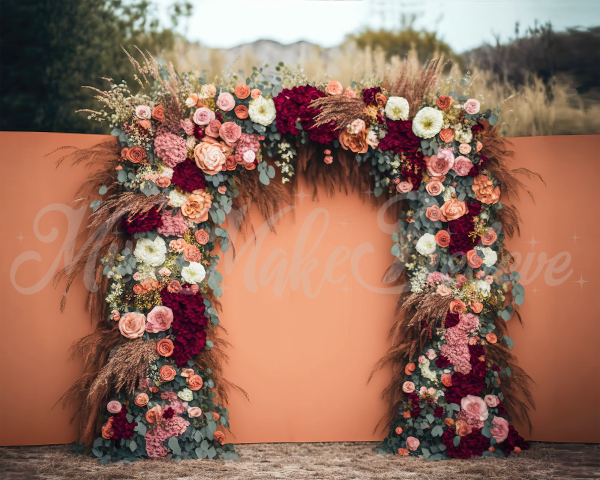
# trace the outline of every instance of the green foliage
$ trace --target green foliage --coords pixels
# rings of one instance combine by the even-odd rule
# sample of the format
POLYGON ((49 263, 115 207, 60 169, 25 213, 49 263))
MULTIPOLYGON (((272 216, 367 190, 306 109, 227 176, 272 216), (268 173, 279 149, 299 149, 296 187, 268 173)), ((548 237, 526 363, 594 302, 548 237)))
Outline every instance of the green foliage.
MULTIPOLYGON (((157 20, 151 18, 152 3, 147 0, 134 0, 130 2, 119 0, 64 0, 58 1, 29 0, 2 2, 0 21, 0 52, 2 60, 0 89, 1 129, 15 131, 51 131, 93 133, 108 133, 105 126, 87 119, 87 115, 74 111, 90 104, 90 92, 81 86, 106 87, 99 74, 119 82, 125 79, 131 88, 137 88, 133 69, 121 47, 134 52, 134 46, 156 53, 173 47, 176 35, 171 29, 161 28, 157 20)), ((191 5, 187 2, 171 1, 172 20, 191 13, 191 5)))

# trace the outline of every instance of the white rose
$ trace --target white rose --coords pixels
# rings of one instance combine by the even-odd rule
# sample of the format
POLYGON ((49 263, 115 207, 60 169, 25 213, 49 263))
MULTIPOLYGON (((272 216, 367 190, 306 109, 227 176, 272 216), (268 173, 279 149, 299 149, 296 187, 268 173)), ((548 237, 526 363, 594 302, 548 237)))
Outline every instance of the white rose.
POLYGON ((392 120, 407 120, 409 113, 409 106, 408 102, 405 98, 401 97, 395 97, 391 96, 393 97, 389 97, 385 107, 385 112, 386 116, 392 120))
POLYGON ((172 189, 167 196, 170 200, 169 205, 177 208, 182 206, 185 201, 186 201, 189 196, 189 195, 176 189, 172 189))
POLYGON ((269 126, 275 119, 276 115, 276 109, 272 99, 267 99, 261 96, 250 101, 248 111, 250 119, 255 123, 265 126, 269 126))
POLYGON ((419 253, 423 255, 429 255, 435 252, 436 247, 436 243, 435 238, 432 234, 426 233, 417 241, 416 249, 419 253))
POLYGON ((492 249, 488 247, 485 247, 480 249, 484 255, 483 263, 488 267, 491 267, 496 264, 497 260, 497 253, 492 249))
POLYGON ((185 105, 189 108, 191 108, 195 106, 197 102, 192 97, 188 97, 185 101, 185 105))
POLYGON ((191 284, 198 284, 202 282, 206 275, 206 271, 202 264, 195 262, 190 262, 189 266, 183 268, 181 272, 182 277, 185 282, 191 284))
POLYGON ((166 255, 167 251, 166 244, 163 238, 158 235, 153 242, 148 238, 143 238, 138 240, 134 252, 134 256, 141 262, 154 267, 159 266, 166 261, 166 255))

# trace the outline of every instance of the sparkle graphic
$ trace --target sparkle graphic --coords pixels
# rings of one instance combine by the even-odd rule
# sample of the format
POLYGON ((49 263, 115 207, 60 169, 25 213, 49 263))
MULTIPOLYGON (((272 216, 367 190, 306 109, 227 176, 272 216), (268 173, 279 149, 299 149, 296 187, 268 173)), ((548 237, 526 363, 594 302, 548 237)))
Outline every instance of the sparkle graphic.
POLYGON ((575 243, 577 239, 581 238, 582 237, 578 237, 576 234, 575 232, 575 235, 573 237, 569 237, 575 240, 575 243))
POLYGON ((20 240, 20 245, 22 241, 22 240, 27 237, 23 237, 21 231, 20 234, 18 237, 14 237, 20 240))
POLYGON ((353 289, 351 289, 351 288, 347 286, 347 283, 344 288, 342 288, 340 289, 344 291, 346 296, 347 296, 348 292, 353 289))
POLYGON ((349 224, 349 223, 345 221, 345 220, 344 218, 343 222, 339 223, 345 228, 345 226, 349 224))
POLYGON ((573 282, 576 283, 580 284, 581 290, 582 292, 583 284, 585 283, 589 283, 589 281, 585 281, 582 276, 582 274, 580 274, 580 279, 576 281, 573 282))
POLYGON ((538 289, 534 287, 532 291, 534 294, 534 295, 539 291, 538 289))
POLYGON ((295 197, 299 197, 300 199, 301 205, 303 201, 303 200, 306 196, 307 197, 311 196, 303 192, 303 188, 301 187, 300 193, 296 194, 294 194, 295 197))
POLYGON ((532 240, 528 242, 525 242, 530 244, 532 245, 532 249, 533 249, 536 243, 542 243, 537 241, 536 241, 532 235, 532 240))
POLYGON ((370 199, 371 194, 374 193, 370 188, 370 185, 369 188, 367 191, 363 192, 364 193, 368 194, 368 195, 370 199))

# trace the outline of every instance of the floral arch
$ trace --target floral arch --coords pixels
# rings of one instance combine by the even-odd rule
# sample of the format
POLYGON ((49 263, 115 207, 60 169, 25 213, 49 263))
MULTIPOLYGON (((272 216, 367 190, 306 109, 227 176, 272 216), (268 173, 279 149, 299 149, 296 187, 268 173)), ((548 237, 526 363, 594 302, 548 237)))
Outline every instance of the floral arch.
POLYGON ((230 247, 228 233, 222 226, 230 210, 254 203, 268 220, 272 218, 295 185, 295 174, 302 171, 315 189, 324 184, 328 193, 374 187, 375 198, 397 197, 398 232, 393 234, 391 252, 397 258, 386 274, 390 282, 411 286, 398 300, 399 317, 389 333, 393 344, 374 370, 390 364, 394 375, 384 394, 389 399, 388 434, 379 451, 437 459, 511 455, 529 447, 511 424, 512 418, 527 423, 529 404, 533 405, 527 375, 516 363, 505 323, 523 302, 524 291, 503 240, 519 230, 518 210, 500 201, 523 187, 516 174, 533 175, 527 169, 508 170, 505 161, 512 154, 497 133, 497 110, 482 110, 480 102, 469 96, 470 80, 467 76, 457 84, 443 78, 443 62, 436 58, 418 72, 404 65, 397 74, 380 80, 366 79, 344 89, 338 81, 312 85, 298 72, 280 63, 274 76, 256 68, 245 80, 233 75, 212 84, 196 73, 177 74, 171 65, 161 66, 149 55, 141 65, 131 57, 142 89, 133 95, 126 84, 113 84, 95 97, 106 105, 102 111, 85 110, 91 117, 110 124, 115 140, 65 155, 62 159, 102 166, 77 193, 79 201, 91 201, 92 218, 85 234, 93 239, 66 274, 68 286, 83 269, 92 285, 87 306, 98 322, 96 331, 73 345, 73 355, 84 355, 85 373, 63 397, 63 403, 78 402, 80 446, 104 462, 145 458, 236 458, 234 446, 225 442, 230 418, 226 408, 228 388, 238 388, 221 376, 227 343, 219 336, 220 284, 219 257, 211 253, 218 242, 224 252, 230 247))

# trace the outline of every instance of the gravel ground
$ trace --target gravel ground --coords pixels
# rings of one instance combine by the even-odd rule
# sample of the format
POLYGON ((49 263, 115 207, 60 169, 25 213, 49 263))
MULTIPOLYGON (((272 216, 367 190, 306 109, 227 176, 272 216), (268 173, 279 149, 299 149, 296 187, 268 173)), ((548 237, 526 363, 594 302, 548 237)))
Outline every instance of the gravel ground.
POLYGON ((102 465, 92 458, 71 454, 68 445, 13 447, 0 448, 0 478, 12 480, 31 479, 42 480, 75 479, 119 480, 132 479, 164 480, 220 479, 243 480, 268 479, 329 479, 333 480, 398 479, 440 480, 520 479, 600 478, 600 445, 533 443, 530 450, 506 459, 486 458, 433 462, 420 459, 395 456, 381 456, 376 453, 376 442, 347 442, 343 443, 255 444, 238 445, 239 460, 225 462, 205 460, 163 461, 149 460, 126 464, 121 463, 102 465))

